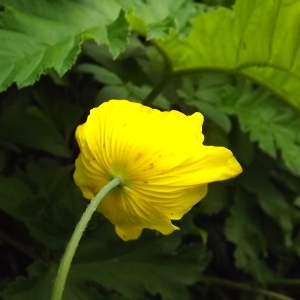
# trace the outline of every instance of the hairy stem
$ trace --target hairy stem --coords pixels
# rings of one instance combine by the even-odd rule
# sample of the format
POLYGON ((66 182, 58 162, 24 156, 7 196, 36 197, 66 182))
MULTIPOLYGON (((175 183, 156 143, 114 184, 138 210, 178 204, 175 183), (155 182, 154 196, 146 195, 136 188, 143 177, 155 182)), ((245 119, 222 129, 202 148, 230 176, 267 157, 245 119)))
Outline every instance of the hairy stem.
POLYGON ((61 262, 54 285, 52 297, 51 300, 61 300, 63 293, 66 280, 70 267, 71 263, 80 240, 86 227, 92 216, 92 215, 97 208, 100 202, 108 192, 118 185, 122 184, 122 179, 118 177, 113 179, 99 191, 99 193, 93 198, 83 214, 73 233, 62 259, 61 262))

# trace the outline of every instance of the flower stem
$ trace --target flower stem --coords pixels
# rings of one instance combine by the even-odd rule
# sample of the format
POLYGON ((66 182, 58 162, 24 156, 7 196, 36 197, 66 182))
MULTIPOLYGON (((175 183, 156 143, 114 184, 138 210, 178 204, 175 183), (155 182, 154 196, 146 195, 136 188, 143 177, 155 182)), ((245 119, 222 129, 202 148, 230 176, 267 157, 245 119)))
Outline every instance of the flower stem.
POLYGON ((60 265, 54 285, 52 296, 51 300, 61 300, 63 293, 66 280, 70 267, 71 263, 80 240, 86 227, 92 216, 92 215, 97 208, 100 202, 108 192, 118 185, 122 184, 122 179, 118 177, 113 179, 99 191, 97 195, 93 198, 83 214, 73 233, 65 252, 62 258, 60 265))

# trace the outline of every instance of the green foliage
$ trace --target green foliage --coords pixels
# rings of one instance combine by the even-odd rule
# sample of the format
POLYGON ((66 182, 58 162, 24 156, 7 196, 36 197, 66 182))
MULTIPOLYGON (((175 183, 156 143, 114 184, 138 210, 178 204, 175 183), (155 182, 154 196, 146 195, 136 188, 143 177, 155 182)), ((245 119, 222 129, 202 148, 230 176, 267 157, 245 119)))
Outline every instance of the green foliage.
POLYGON ((116 290, 130 299, 135 299, 142 298, 145 291, 153 295, 160 294, 163 299, 186 299, 188 295, 185 285, 190 285, 195 283, 210 260, 210 256, 202 245, 198 243, 192 245, 188 245, 178 248, 181 242, 182 235, 191 229, 182 225, 182 230, 170 236, 164 237, 158 237, 153 240, 153 236, 145 237, 136 241, 125 244, 121 241, 116 239, 111 227, 105 226, 93 233, 86 239, 79 250, 70 275, 70 280, 82 282, 84 280, 95 281, 110 289, 116 290), (95 240, 100 241, 95 244, 95 240))
MULTIPOLYGON (((149 85, 137 86, 129 82, 124 82, 118 76, 104 68, 97 66, 93 64, 83 64, 78 66, 78 71, 92 74, 95 80, 107 85, 98 93, 97 98, 95 104, 98 105, 113 98, 124 99, 130 99, 135 102, 142 102, 152 89, 149 85)), ((167 99, 162 95, 158 95, 158 97, 153 101, 153 105, 161 109, 166 110, 170 110, 170 105, 167 99)))
POLYGON ((50 295, 44 291, 49 290, 49 286, 51 286, 53 279, 55 275, 55 269, 47 270, 47 267, 40 263, 31 266, 28 271, 30 279, 24 278, 18 278, 16 282, 12 284, 9 288, 4 291, 3 296, 4 299, 16 300, 27 299, 35 299, 48 300, 50 295))
MULTIPOLYGON (((142 298, 145 291, 153 295, 161 294, 163 299, 184 299, 188 297, 186 286, 195 283, 210 260, 210 255, 201 244, 186 245, 179 248, 183 234, 188 232, 189 224, 181 231, 167 237, 161 237, 153 239, 153 235, 126 244, 116 237, 111 224, 105 224, 92 231, 88 232, 80 247, 69 276, 69 282, 63 299, 90 299, 92 294, 97 295, 94 291, 82 283, 94 281, 110 289, 114 289, 130 299, 142 298)), ((6 289, 3 294, 4 300, 31 299, 48 299, 56 273, 56 265, 37 263, 28 269, 29 278, 20 278, 6 289)))
POLYGON ((112 226, 99 213, 94 215, 78 248, 67 282, 64 299, 103 299, 114 300, 137 299, 260 299, 297 299, 300 274, 300 210, 300 138, 299 98, 300 92, 298 19, 300 3, 288 0, 237 0, 234 8, 231 0, 222 1, 206 0, 204 4, 183 0, 146 1, 136 0, 95 1, 91 0, 56 1, 36 0, 5 0, 0 9, 0 90, 8 89, 0 94, 0 294, 4 300, 49 300, 59 261, 72 232, 87 204, 73 181, 74 162, 79 152, 74 136, 77 125, 85 121, 90 109, 112 98, 140 102, 162 110, 177 109, 188 115, 200 110, 205 118, 203 129, 206 144, 229 147, 243 166, 243 174, 236 179, 210 185, 208 195, 179 222, 181 229, 168 237, 146 230, 138 241, 124 242, 117 237, 112 226))
POLYGON ((215 71, 240 74, 258 83, 284 99, 295 107, 300 109, 299 90, 300 71, 298 58, 300 54, 298 28, 300 5, 299 1, 281 0, 268 0, 264 1, 254 0, 237 0, 233 10, 221 7, 209 13, 201 14, 192 20, 193 28, 186 40, 179 41, 176 32, 158 44, 168 57, 172 68, 175 72, 206 71, 215 71))
POLYGON ((28 147, 33 149, 46 151, 46 152, 63 157, 69 157, 70 153, 66 141, 53 122, 36 106, 30 106, 24 101, 20 103, 16 101, 12 101, 4 111, 0 118, 0 134, 2 138, 28 147))
MULTIPOLYGON (((16 282, 11 285, 3 293, 3 299, 14 300, 32 299, 49 300, 51 294, 47 291, 50 291, 56 274, 56 269, 52 266, 47 265, 40 262, 30 266, 28 272, 29 278, 18 278, 16 282)), ((79 299, 83 300, 94 299, 98 296, 94 289, 91 288, 84 284, 80 284, 75 286, 73 285, 67 287, 65 291, 65 299, 79 299)))
POLYGON ((300 150, 299 133, 300 122, 298 113, 282 103, 267 91, 261 88, 253 88, 251 83, 246 81, 240 81, 237 88, 233 90, 229 88, 224 94, 228 94, 224 98, 222 105, 222 109, 228 113, 237 115, 243 131, 250 132, 250 137, 252 141, 257 141, 262 150, 263 150, 273 157, 277 157, 277 150, 279 149, 283 160, 288 168, 296 175, 300 175, 300 158, 298 154, 300 150), (285 147, 288 143, 289 147, 285 147))
POLYGON ((195 106, 197 110, 201 111, 204 115, 210 119, 215 123, 227 133, 231 130, 231 124, 229 119, 227 115, 221 110, 216 108, 215 106, 220 100, 224 91, 224 85, 230 84, 230 78, 227 76, 205 76, 200 79, 191 77, 192 78, 185 77, 183 80, 183 84, 182 88, 177 91, 179 96, 185 100, 188 105, 195 106))
POLYGON ((31 84, 50 68, 54 69, 59 75, 63 75, 71 67, 80 51, 80 45, 86 39, 93 39, 99 44, 107 44, 113 56, 117 56, 123 51, 128 39, 129 31, 129 24, 123 8, 128 11, 128 19, 132 21, 133 29, 137 20, 146 28, 149 24, 149 37, 164 37, 163 31, 168 30, 170 24, 178 24, 180 30, 185 27, 189 17, 194 11, 192 1, 165 1, 158 7, 150 2, 150 6, 138 1, 111 1, 107 0, 99 2, 95 1, 58 1, 34 0, 28 5, 26 0, 6 0, 3 6, 3 10, 0 15, 0 40, 2 45, 0 51, 1 68, 0 75, 0 91, 15 82, 21 87, 31 84))
POLYGON ((30 209, 27 209, 31 206, 30 204, 33 196, 29 187, 23 182, 17 178, 8 177, 0 176, 0 182, 1 188, 0 205, 1 209, 14 217, 18 219, 23 220, 29 217, 32 213, 30 209))
POLYGON ((264 236, 260 229, 260 225, 258 212, 252 202, 251 198, 247 198, 243 193, 239 192, 235 198, 235 203, 231 206, 230 215, 227 219, 225 226, 225 232, 227 239, 237 245, 234 254, 237 267, 243 269, 253 275, 260 281, 264 282, 272 278, 272 274, 268 267, 259 259, 259 255, 266 252, 266 245, 264 236))

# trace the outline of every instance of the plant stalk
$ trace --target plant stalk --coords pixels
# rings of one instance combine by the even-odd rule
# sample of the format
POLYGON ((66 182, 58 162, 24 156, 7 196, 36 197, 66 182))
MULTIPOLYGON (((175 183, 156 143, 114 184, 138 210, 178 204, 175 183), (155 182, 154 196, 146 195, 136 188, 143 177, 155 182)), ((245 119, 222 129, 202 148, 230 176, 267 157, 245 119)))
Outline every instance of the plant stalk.
POLYGON ((255 293, 264 295, 273 298, 271 299, 284 300, 296 300, 294 299, 289 297, 272 291, 261 288, 259 288, 249 284, 241 283, 229 280, 219 278, 211 277, 203 277, 202 276, 201 281, 210 284, 214 284, 222 286, 230 287, 249 291, 255 293))
POLYGON ((152 91, 150 92, 142 103, 144 105, 151 105, 152 103, 159 95, 169 83, 172 78, 169 74, 163 77, 163 78, 158 85, 154 87, 152 91))
POLYGON ((113 179, 99 191, 97 195, 92 199, 90 203, 87 207, 75 229, 63 256, 58 271, 54 286, 51 300, 61 300, 63 293, 66 280, 70 267, 74 255, 84 231, 94 212, 97 208, 99 204, 106 194, 115 187, 122 184, 122 179, 118 177, 113 179))

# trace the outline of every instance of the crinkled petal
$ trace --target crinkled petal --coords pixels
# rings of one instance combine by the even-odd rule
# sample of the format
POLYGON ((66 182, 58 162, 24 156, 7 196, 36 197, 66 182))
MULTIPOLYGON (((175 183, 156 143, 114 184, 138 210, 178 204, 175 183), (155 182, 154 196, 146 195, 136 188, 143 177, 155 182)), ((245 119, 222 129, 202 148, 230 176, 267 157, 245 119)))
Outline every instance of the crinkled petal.
POLYGON ((134 240, 139 238, 142 232, 143 228, 127 228, 123 227, 115 226, 115 230, 118 236, 122 238, 125 241, 134 240))
POLYGON ((201 132, 203 117, 199 112, 191 116, 186 116, 178 111, 165 112, 163 113, 157 110, 149 108, 137 103, 131 103, 125 100, 112 100, 92 110, 84 127, 84 136, 91 152, 100 164, 113 175, 117 175, 122 176, 125 181, 160 174, 171 169, 185 161, 198 146, 202 145, 203 140, 203 136, 201 132))
POLYGON ((140 198, 145 200, 152 204, 157 209, 167 215, 171 219, 177 220, 182 218, 183 215, 190 211, 192 207, 205 197, 207 193, 207 184, 205 184, 190 188, 186 189, 179 189, 173 186, 167 186, 164 188, 160 186, 151 185, 143 183, 145 184, 135 184, 132 188, 136 190, 140 194, 140 198))
MULTIPOLYGON (((91 179, 87 176, 84 164, 82 162, 82 156, 81 153, 77 159, 76 158, 75 167, 74 180, 77 186, 79 186, 82 192, 84 197, 87 199, 92 199, 94 196, 94 194, 92 190, 91 185, 93 185, 93 183, 91 183, 91 179)), ((95 181, 94 184, 96 183, 95 181)))
POLYGON ((88 199, 92 199, 103 186, 109 182, 110 178, 105 176, 105 172, 93 158, 91 158, 86 154, 90 153, 86 150, 86 151, 81 152, 75 162, 75 166, 74 179, 75 182, 81 189, 84 197, 88 199))
POLYGON ((111 223, 115 225, 117 234, 124 240, 137 239, 144 228, 154 229, 166 235, 169 234, 178 228, 172 224, 169 217, 164 213, 160 211, 153 205, 141 197, 141 195, 135 191, 125 187, 113 189, 101 202, 98 209, 111 221, 111 223))
POLYGON ((121 176, 124 182, 124 186, 114 188, 104 198, 97 209, 115 225, 116 233, 124 240, 137 239, 144 228, 154 229, 164 234, 169 234, 178 228, 171 223, 171 219, 179 219, 204 197, 207 191, 207 183, 231 178, 236 176, 242 171, 241 167, 228 149, 221 147, 204 146, 202 131, 203 116, 198 112, 189 117, 177 111, 163 112, 124 100, 112 100, 92 109, 86 123, 77 128, 76 136, 81 152, 76 162, 76 169, 74 174, 75 182, 81 189, 86 198, 91 198, 109 181, 115 176, 121 176))
POLYGON ((189 187, 208 183, 216 181, 221 181, 235 177, 243 171, 240 165, 234 157, 231 151, 223 147, 202 146, 197 155, 193 155, 180 165, 166 172, 150 178, 144 178, 149 184, 159 186, 162 190, 166 186, 189 187))
POLYGON ((84 197, 88 199, 92 199, 103 186, 109 182, 112 178, 103 165, 99 163, 95 156, 90 149, 86 141, 85 134, 85 124, 77 127, 76 134, 76 138, 80 148, 81 152, 76 160, 75 165, 74 179, 76 184, 81 188, 84 197))

